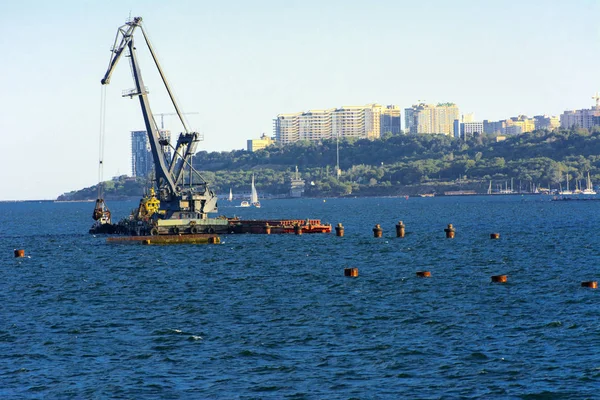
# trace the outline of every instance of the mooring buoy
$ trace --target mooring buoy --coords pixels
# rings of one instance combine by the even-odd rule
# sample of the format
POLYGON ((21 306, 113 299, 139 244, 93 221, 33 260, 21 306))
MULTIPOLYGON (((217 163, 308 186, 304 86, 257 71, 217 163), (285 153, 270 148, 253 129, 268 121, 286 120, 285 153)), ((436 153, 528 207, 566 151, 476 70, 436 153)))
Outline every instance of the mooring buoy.
POLYGON ((454 238, 455 234, 455 229, 454 229, 452 224, 448 224, 447 228, 444 229, 445 235, 446 233, 446 238, 454 238))
POLYGON ((343 223, 338 223, 336 227, 335 228, 336 236, 339 237, 343 237, 344 235, 344 228, 342 224, 343 223))
POLYGON ((403 223, 403 221, 399 221, 397 225, 396 226, 396 236, 402 238, 405 236, 405 226, 403 223))
POLYGON ((381 224, 376 224, 374 228, 373 229, 373 234, 375 238, 381 238, 382 236, 382 229, 380 225, 381 224))

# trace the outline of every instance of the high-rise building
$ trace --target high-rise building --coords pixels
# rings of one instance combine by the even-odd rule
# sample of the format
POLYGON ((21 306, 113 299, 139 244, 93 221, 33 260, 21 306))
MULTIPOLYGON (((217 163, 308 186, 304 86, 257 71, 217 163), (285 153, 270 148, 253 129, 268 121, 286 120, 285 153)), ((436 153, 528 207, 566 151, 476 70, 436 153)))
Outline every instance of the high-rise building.
POLYGON ((377 104, 370 104, 363 106, 344 106, 339 108, 312 110, 303 113, 279 114, 274 121, 274 135, 276 140, 283 144, 291 143, 300 140, 318 141, 326 139, 347 137, 373 139, 380 138, 382 131, 382 121, 385 121, 384 113, 389 112, 389 120, 392 124, 397 123, 399 132, 399 121, 393 119, 399 117, 399 109, 395 106, 389 106, 385 108, 377 104))
POLYGON ((251 139, 247 140, 247 151, 252 152, 254 152, 263 149, 272 144, 276 141, 269 137, 268 137, 264 132, 260 138, 261 139, 251 139))
POLYGON ((399 107, 394 105, 389 105, 382 109, 381 115, 380 128, 381 134, 390 133, 396 135, 401 133, 401 111, 399 107))
POLYGON ((274 121, 274 132, 275 140, 283 144, 293 143, 299 140, 299 117, 301 113, 299 111, 298 113, 280 114, 277 117, 274 121))
POLYGON ((364 139, 376 139, 381 136, 380 123, 382 106, 377 104, 370 104, 365 106, 344 106, 333 111, 332 116, 332 133, 333 137, 340 137, 364 139))
POLYGON ((573 110, 569 110, 560 115, 560 126, 564 128, 571 128, 576 127, 589 129, 592 127, 597 125, 600 115, 600 96, 597 92, 592 98, 596 100, 596 105, 589 109, 573 110))
POLYGON ((146 131, 131 131, 131 151, 132 173, 132 177, 143 177, 147 176, 152 167, 152 159, 146 131))
MULTIPOLYGON (((145 177, 154 170, 154 164, 149 141, 146 131, 131 131, 131 142, 132 177, 145 177)), ((169 144, 171 139, 171 132, 167 130, 159 130, 160 139, 165 139, 169 144)), ((172 155, 170 146, 164 146, 163 151, 168 162, 170 162, 172 155)))
POLYGON ((454 121, 459 119, 459 108, 453 103, 440 103, 436 105, 431 104, 419 103, 409 108, 405 109, 405 128, 408 133, 413 134, 443 134, 451 136, 455 136, 455 126, 454 121))
POLYGON ((329 139, 332 137, 332 113, 333 109, 326 109, 322 110, 310 110, 302 114, 298 117, 299 123, 299 140, 320 141, 318 140, 329 139))

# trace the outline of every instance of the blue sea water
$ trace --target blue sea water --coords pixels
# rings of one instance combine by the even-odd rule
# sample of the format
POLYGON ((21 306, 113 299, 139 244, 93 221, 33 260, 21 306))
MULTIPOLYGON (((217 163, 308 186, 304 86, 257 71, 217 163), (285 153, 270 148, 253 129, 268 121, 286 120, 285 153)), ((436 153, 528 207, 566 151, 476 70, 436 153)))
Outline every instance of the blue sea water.
MULTIPOLYGON (((600 291, 580 287, 581 281, 600 280, 600 201, 554 202, 543 196, 488 196, 474 197, 263 200, 261 209, 240 209, 221 202, 221 214, 246 218, 316 218, 345 226, 345 235, 223 235, 221 245, 140 246, 107 244, 105 237, 88 235, 93 203, 0 203, 0 398, 321 399, 473 398, 566 399, 598 398, 600 385, 600 329, 598 310, 600 291), (406 238, 396 238, 394 226, 400 219, 406 224, 406 238), (443 230, 449 222, 457 229, 455 239, 445 239, 443 230), (343 277, 346 266, 359 268, 359 278, 343 277), (491 275, 508 274, 507 284, 492 284, 491 275), (384 228, 383 239, 373 238, 372 229, 376 223, 384 228), (14 248, 25 248, 26 258, 13 258, 14 248), (430 270, 432 278, 416 278, 415 271, 430 270), (500 240, 489 240, 492 232, 500 233, 500 240)), ((109 203, 114 216, 125 216, 135 203, 109 203)))

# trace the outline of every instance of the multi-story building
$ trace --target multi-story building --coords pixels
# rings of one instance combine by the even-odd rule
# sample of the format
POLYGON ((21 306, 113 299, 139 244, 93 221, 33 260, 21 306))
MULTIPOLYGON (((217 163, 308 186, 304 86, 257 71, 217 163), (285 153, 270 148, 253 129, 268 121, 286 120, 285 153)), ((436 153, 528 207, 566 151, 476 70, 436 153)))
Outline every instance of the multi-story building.
POLYGON ((495 134, 502 135, 506 134, 506 120, 494 121, 484 120, 483 123, 483 129, 485 134, 495 134))
POLYGON ((132 177, 143 177, 147 176, 152 167, 152 159, 146 131, 131 131, 131 153, 132 177))
POLYGON ((332 113, 333 109, 325 109, 323 110, 310 110, 299 115, 299 140, 319 141, 320 140, 332 138, 332 113))
POLYGON ((459 134, 461 139, 466 140, 467 138, 482 134, 484 133, 484 126, 483 122, 461 122, 460 125, 459 134))
POLYGON ((571 128, 576 127, 589 129, 600 124, 600 95, 597 93, 592 97, 597 103, 589 109, 573 110, 568 110, 560 115, 560 126, 563 128, 571 128))
POLYGON ((520 115, 517 117, 513 117, 506 120, 506 135, 512 135, 519 134, 527 132, 531 132, 535 130, 535 120, 524 115, 520 115))
POLYGON ((382 106, 377 104, 370 104, 365 106, 345 106, 335 109, 332 114, 332 133, 333 137, 341 137, 366 139, 375 139, 381 137, 381 130, 380 126, 381 118, 382 106))
POLYGON ((285 144, 291 143, 295 142, 299 140, 299 117, 301 113, 300 112, 296 113, 279 114, 274 121, 274 126, 275 140, 280 143, 285 144))
MULTIPOLYGON (((132 162, 132 177, 145 177, 154 170, 154 164, 149 141, 148 136, 146 131, 131 131, 131 146, 132 154, 131 158, 132 162)), ((159 130, 160 139, 166 139, 170 144, 171 136, 171 132, 167 130, 159 130)), ((168 162, 171 160, 171 150, 169 146, 163 146, 163 151, 168 162)))
POLYGON ((389 105, 382 109, 381 115, 380 128, 381 134, 390 133, 396 135, 401 133, 401 111, 399 107, 394 105, 389 105))
POLYGON ((265 134, 264 132, 260 138, 261 139, 253 139, 247 140, 247 151, 252 152, 254 152, 263 149, 272 144, 276 141, 269 137, 265 134))
POLYGON ((535 129, 543 129, 552 130, 556 129, 560 127, 560 118, 556 116, 538 115, 533 117, 535 124, 535 129))
POLYGON ((300 140, 319 141, 325 139, 346 137, 375 139, 380 137, 382 132, 381 124, 385 119, 382 114, 389 109, 391 123, 397 123, 399 133, 399 121, 392 118, 399 118, 399 109, 394 106, 383 107, 377 104, 369 104, 365 106, 345 106, 333 109, 311 110, 303 113, 279 114, 274 121, 274 127, 275 139, 283 144, 291 143, 300 140), (398 110, 398 115, 393 114, 398 110))
POLYGON ((536 122, 534 118, 529 118, 524 115, 520 115, 517 117, 512 117, 506 120, 494 121, 483 120, 483 132, 486 134, 513 135, 528 132, 533 132, 536 128, 536 122))
POLYGON ((405 128, 408 133, 413 134, 442 134, 455 136, 455 126, 454 121, 459 119, 459 108, 453 103, 440 103, 436 105, 421 103, 414 105, 410 108, 405 109, 405 128))

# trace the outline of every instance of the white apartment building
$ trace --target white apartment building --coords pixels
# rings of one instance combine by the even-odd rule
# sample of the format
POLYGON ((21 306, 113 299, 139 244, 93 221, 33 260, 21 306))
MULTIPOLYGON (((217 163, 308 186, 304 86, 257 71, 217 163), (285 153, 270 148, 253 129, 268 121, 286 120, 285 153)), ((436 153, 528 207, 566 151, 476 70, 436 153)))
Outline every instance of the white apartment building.
POLYGON ((484 134, 484 126, 483 122, 464 122, 460 124, 460 138, 465 140, 478 134, 484 134))

